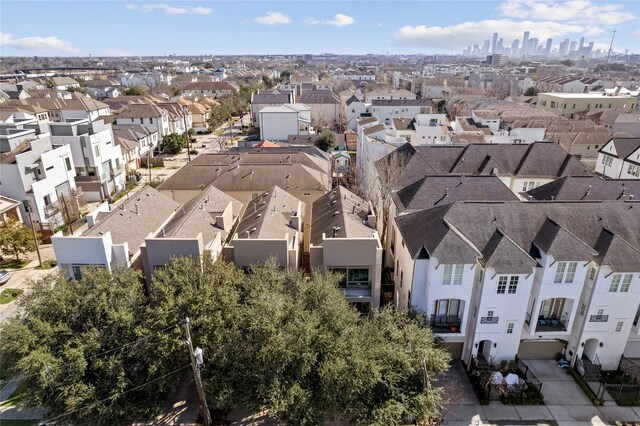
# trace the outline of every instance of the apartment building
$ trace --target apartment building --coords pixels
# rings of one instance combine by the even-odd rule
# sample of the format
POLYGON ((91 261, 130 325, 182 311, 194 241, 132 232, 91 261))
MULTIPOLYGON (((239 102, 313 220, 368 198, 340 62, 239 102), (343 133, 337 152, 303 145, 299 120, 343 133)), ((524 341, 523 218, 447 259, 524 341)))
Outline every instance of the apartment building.
POLYGON ((603 109, 604 108, 617 108, 625 110, 633 110, 636 106, 638 100, 637 95, 616 93, 589 92, 591 93, 538 93, 538 106, 544 110, 568 118, 577 118, 581 114, 585 114, 593 108, 603 109))
POLYGON ((340 283, 340 288, 345 295, 346 300, 358 307, 361 312, 368 312, 372 308, 376 308, 380 305, 382 248, 376 228, 376 219, 371 204, 342 186, 338 186, 325 195, 317 199, 313 204, 310 237, 310 265, 313 270, 330 270, 342 274, 343 278, 340 283))
POLYGON ((267 140, 286 141, 290 135, 301 136, 310 135, 314 133, 312 129, 311 118, 311 110, 307 105, 300 103, 290 103, 277 106, 267 106, 262 108, 258 113, 258 121, 260 124, 260 136, 261 140, 267 140))
POLYGON ((377 117, 383 124, 390 125, 393 118, 402 117, 414 117, 420 114, 432 114, 432 101, 419 99, 374 99, 368 103, 353 96, 346 101, 346 112, 347 128, 353 130, 357 129, 358 120, 364 118, 377 117))
POLYGON ((600 174, 613 179, 640 179, 640 138, 614 137, 598 151, 598 156, 595 169, 596 173, 600 174))
POLYGON ((640 211, 636 202, 604 202, 527 203, 519 202, 457 202, 396 217, 394 222, 396 251, 394 276, 397 307, 411 306, 424 312, 437 334, 443 338, 453 355, 469 363, 473 357, 495 362, 512 359, 517 355, 522 358, 551 358, 562 351, 572 362, 583 356, 606 369, 616 369, 621 355, 638 356, 640 348, 636 318, 640 303, 640 211), (558 339, 567 341, 566 350, 558 339))
POLYGON ((93 99, 84 95, 75 93, 71 99, 61 99, 53 97, 47 98, 31 98, 15 101, 15 106, 36 107, 46 111, 50 121, 59 122, 73 121, 83 119, 87 119, 91 121, 111 114, 109 106, 102 102, 93 99))
POLYGON ((75 181, 82 188, 87 201, 99 201, 109 197, 124 188, 126 180, 124 169, 125 163, 122 153, 121 146, 116 144, 110 124, 106 124, 101 120, 91 121, 84 119, 61 123, 49 123, 49 130, 52 144, 68 146, 72 154, 75 167, 75 181))

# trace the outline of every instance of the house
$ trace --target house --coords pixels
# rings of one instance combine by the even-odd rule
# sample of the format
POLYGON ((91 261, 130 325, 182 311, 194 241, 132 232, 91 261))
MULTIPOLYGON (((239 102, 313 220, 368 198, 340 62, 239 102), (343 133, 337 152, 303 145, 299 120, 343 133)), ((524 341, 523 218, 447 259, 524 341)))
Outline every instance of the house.
POLYGON ((394 99, 390 100, 382 99, 373 99, 370 103, 361 101, 352 96, 347 102, 347 128, 355 130, 357 126, 357 120, 360 118, 377 117, 384 125, 391 125, 391 119, 399 117, 414 117, 420 114, 430 114, 432 111, 432 101, 419 99, 394 99))
POLYGON ((93 202, 102 200, 111 196, 124 189, 126 178, 124 171, 125 164, 121 148, 115 142, 110 123, 106 124, 101 120, 91 122, 86 119, 62 123, 49 123, 49 130, 52 144, 69 146, 75 167, 75 182, 82 188, 87 201, 93 202))
POLYGON ((347 301, 356 305, 361 312, 369 312, 370 308, 379 308, 381 291, 382 248, 375 226, 375 215, 370 204, 342 186, 338 186, 331 191, 313 202, 312 213, 310 243, 310 263, 312 270, 329 270, 342 274, 340 285, 347 301))
POLYGON ((588 93, 538 93, 538 104, 543 110, 557 114, 567 118, 576 118, 594 108, 616 108, 630 110, 634 109, 638 101, 637 94, 633 95, 629 93, 621 93, 617 92, 611 93, 590 92, 588 93))
POLYGON ((278 106, 270 106, 262 108, 258 114, 258 121, 260 124, 260 139, 265 140, 286 141, 290 135, 309 135, 313 133, 311 126, 311 109, 305 104, 295 103, 297 104, 285 104, 278 106))
POLYGON ((640 179, 640 138, 636 138, 630 137, 614 137, 598 151, 598 158, 596 163, 595 172, 613 179, 640 179))
POLYGON ((627 201, 640 200, 640 179, 605 179, 601 176, 565 176, 521 194, 526 199, 530 201, 612 201, 618 200, 627 201))
POLYGON ((169 122, 169 113, 165 110, 151 103, 132 103, 125 106, 116 117, 115 121, 118 126, 131 125, 137 124, 144 125, 153 131, 158 133, 158 137, 162 140, 162 137, 171 133, 169 122))
POLYGON ((149 89, 150 88, 154 88, 162 84, 171 85, 173 77, 172 74, 167 73, 167 74, 157 71, 151 72, 125 72, 120 75, 120 81, 123 86, 130 87, 135 86, 149 89))
POLYGON ((350 174, 352 169, 352 162, 350 154, 346 151, 343 150, 339 151, 335 151, 331 154, 333 173, 333 177, 338 176, 342 174, 350 174))
POLYGON ((7 126, 0 126, 0 147, 4 147, 0 159, 0 194, 21 202, 20 209, 21 216, 27 224, 46 235, 56 228, 64 224, 63 207, 59 202, 60 197, 69 193, 76 188, 74 160, 69 146, 65 145, 59 146, 53 144, 50 137, 36 134, 36 130, 13 125, 13 127, 7 126), (28 214, 24 206, 29 206, 32 214, 28 214), (4 152, 5 147, 12 147, 4 152))
POLYGON ((5 196, 0 195, 0 222, 5 223, 9 220, 14 220, 18 222, 22 223, 23 221, 22 215, 20 211, 21 202, 5 196))
POLYGON ((153 156, 153 150, 159 143, 158 131, 151 131, 148 127, 140 124, 125 125, 121 126, 113 125, 112 129, 116 143, 121 146, 122 151, 128 176, 130 172, 138 169, 141 165, 141 158, 148 158, 153 156))
POLYGON ((390 90, 375 88, 371 90, 365 91, 364 97, 365 102, 371 102, 374 100, 417 100, 417 95, 405 89, 396 89, 390 90))
POLYGON ((201 259, 206 256, 213 260, 217 259, 236 225, 242 208, 243 204, 211 185, 197 196, 176 210, 172 218, 158 231, 148 236, 140 247, 143 267, 148 287, 150 285, 154 269, 168 263, 172 257, 191 257, 197 259, 201 259))
POLYGON ((201 96, 217 98, 237 92, 239 89, 235 84, 225 81, 217 81, 215 82, 202 82, 190 83, 183 87, 183 92, 193 92, 201 95, 201 96))
POLYGON ((451 143, 449 136, 449 122, 445 114, 419 114, 413 118, 407 117, 401 117, 393 118, 391 122, 391 128, 396 130, 397 135, 403 137, 407 142, 415 145, 434 144, 444 144, 451 143))
POLYGON ((111 211, 105 203, 87 216, 88 229, 79 235, 63 236, 60 231, 51 238, 59 269, 69 278, 81 279, 82 268, 88 266, 101 266, 111 270, 116 267, 133 267, 142 268, 141 247, 150 234, 156 235, 171 219, 180 205, 148 186, 111 211))
POLYGON ((208 121, 210 116, 210 107, 206 107, 206 106, 199 103, 192 103, 186 106, 187 109, 191 115, 192 119, 192 128, 196 131, 203 131, 208 129, 209 127, 208 121))
POLYGON ((283 268, 296 270, 301 267, 303 250, 303 226, 306 207, 305 203, 278 186, 275 186, 269 190, 261 193, 248 203, 233 236, 224 249, 225 259, 242 268, 250 268, 251 266, 263 264, 272 258, 283 268))
POLYGON ((163 102, 156 104, 158 108, 163 109, 167 112, 169 127, 169 133, 185 134, 192 126, 193 117, 189 109, 184 107, 178 103, 172 102, 163 102))
POLYGON ((280 106, 284 104, 289 104, 293 103, 293 94, 290 92, 268 91, 258 91, 257 93, 253 93, 251 97, 251 109, 253 124, 256 127, 261 127, 259 119, 260 119, 259 113, 263 108, 271 106, 280 106))
POLYGON ((311 111, 311 119, 313 123, 317 123, 321 127, 334 127, 338 121, 340 110, 340 105, 339 98, 331 90, 311 90, 303 92, 299 98, 299 102, 308 106, 311 111))
POLYGON ((409 306, 424 312, 435 333, 442 338, 453 355, 469 365, 473 359, 493 363, 518 357, 526 359, 553 358, 561 352, 573 363, 581 357, 606 369, 616 369, 622 355, 636 357, 640 350, 637 325, 633 324, 639 308, 640 282, 640 211, 627 201, 598 202, 528 203, 519 202, 457 202, 399 216, 394 220, 396 257, 394 275, 397 306, 404 308, 409 306), (557 339, 567 341, 566 349, 557 339))
POLYGON ((50 84, 56 88, 54 89, 61 90, 67 90, 71 88, 80 88, 80 83, 76 80, 70 77, 63 76, 61 77, 52 77, 50 84))
POLYGON ((14 106, 21 107, 38 107, 48 112, 49 120, 56 122, 62 122, 82 119, 95 120, 102 116, 108 116, 111 112, 108 105, 81 94, 76 93, 77 96, 71 99, 45 98, 38 98, 34 97, 17 101, 15 101, 14 106))

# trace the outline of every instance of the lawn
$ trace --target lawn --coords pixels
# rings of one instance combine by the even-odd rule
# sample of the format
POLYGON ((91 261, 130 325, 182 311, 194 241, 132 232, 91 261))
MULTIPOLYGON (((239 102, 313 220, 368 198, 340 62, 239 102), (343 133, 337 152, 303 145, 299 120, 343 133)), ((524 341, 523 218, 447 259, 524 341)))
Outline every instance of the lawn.
POLYGON ((2 268, 13 269, 20 269, 24 267, 32 261, 28 259, 15 260, 17 259, 10 259, 12 260, 7 260, 3 261, 0 265, 2 268))
POLYGON ((14 300, 20 296, 24 291, 20 289, 16 289, 8 288, 3 290, 0 294, 0 304, 6 304, 14 300))
POLYGON ((42 261, 42 266, 38 266, 33 269, 42 270, 46 270, 51 269, 57 266, 57 261, 55 260, 46 260, 42 261))

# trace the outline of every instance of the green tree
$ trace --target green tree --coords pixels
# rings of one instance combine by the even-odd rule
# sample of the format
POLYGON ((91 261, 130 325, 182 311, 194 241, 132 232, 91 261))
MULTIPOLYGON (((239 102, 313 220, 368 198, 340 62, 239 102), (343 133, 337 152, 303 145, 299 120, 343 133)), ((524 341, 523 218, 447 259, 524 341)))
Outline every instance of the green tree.
POLYGON ((531 86, 532 87, 528 87, 524 93, 524 96, 536 96, 538 93, 537 89, 535 87, 531 86))
POLYGON ((4 253, 10 253, 15 256, 18 261, 20 260, 20 255, 32 251, 36 249, 32 231, 28 228, 14 219, 8 219, 0 225, 0 250, 4 253))
POLYGON ((164 153, 172 154, 176 154, 180 152, 182 148, 186 147, 187 143, 184 135, 182 134, 171 133, 163 136, 161 141, 160 148, 164 153))
POLYGON ((122 91, 122 94, 126 96, 140 96, 144 95, 144 92, 140 87, 136 86, 132 86, 127 88, 122 91))
POLYGON ((13 374, 25 374, 23 402, 28 406, 49 408, 48 419, 58 419, 62 424, 95 425, 122 424, 143 418, 150 418, 160 412, 160 404, 178 375, 170 373, 189 363, 182 343, 180 324, 176 323, 176 327, 160 330, 147 328, 150 309, 140 283, 140 273, 132 269, 110 272, 104 268, 86 268, 81 280, 67 280, 61 275, 51 275, 33 284, 32 291, 23 297, 22 306, 27 314, 27 322, 16 316, 0 327, 0 353, 3 364, 13 374))
POLYGON ((281 72, 280 77, 283 82, 289 82, 292 74, 291 71, 287 70, 285 70, 281 72))
POLYGON ((315 145, 323 151, 327 151, 331 148, 335 147, 336 143, 336 135, 332 132, 327 130, 323 130, 320 134, 316 141, 315 145))
MULTIPOLYGON (((290 425, 317 425, 333 419, 348 419, 366 425, 394 425, 413 419, 422 425, 439 415, 443 400, 443 390, 431 387, 430 381, 448 368, 449 355, 437 346, 423 316, 389 310, 375 312, 370 320, 363 319, 355 309, 349 306, 338 286, 341 276, 329 273, 316 273, 310 279, 297 272, 286 272, 270 261, 265 267, 254 268, 247 276, 228 264, 204 262, 203 266, 191 259, 179 259, 155 275, 152 293, 155 315, 161 318, 189 315, 196 344, 204 349, 207 366, 203 373, 209 406, 223 410, 244 407, 258 411, 267 410, 274 420, 290 425)), ((157 328, 170 324, 170 319, 160 319, 157 328)))
POLYGON ((265 87, 269 90, 273 88, 274 86, 274 82, 272 78, 266 75, 263 75, 262 78, 262 82, 265 87))

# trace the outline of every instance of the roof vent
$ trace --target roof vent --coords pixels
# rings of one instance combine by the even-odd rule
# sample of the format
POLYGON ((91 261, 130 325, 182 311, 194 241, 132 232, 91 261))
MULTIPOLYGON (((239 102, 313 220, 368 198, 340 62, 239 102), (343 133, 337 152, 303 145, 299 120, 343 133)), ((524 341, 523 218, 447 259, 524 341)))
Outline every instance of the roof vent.
POLYGON ((255 228, 252 228, 250 232, 254 232, 258 229, 254 227, 255 228))
POLYGON ((339 211, 335 211, 333 214, 333 216, 337 216, 339 213, 339 211))
POLYGON ((333 227, 333 236, 331 237, 336 237, 338 231, 342 230, 341 229, 340 227, 333 227))
POLYGON ((257 214, 256 217, 256 218, 260 218, 262 215, 261 214, 257 214))

